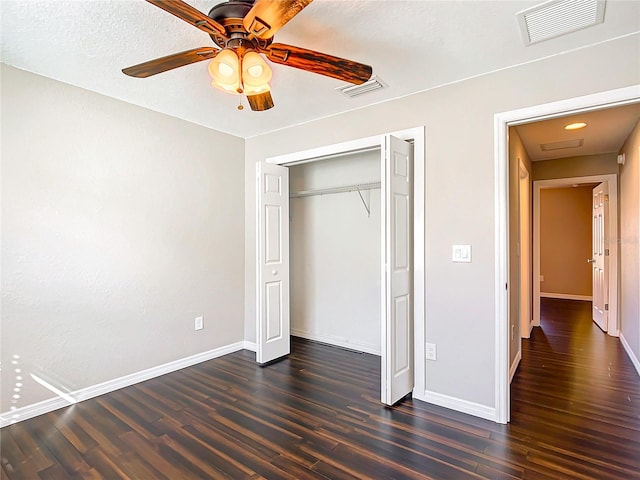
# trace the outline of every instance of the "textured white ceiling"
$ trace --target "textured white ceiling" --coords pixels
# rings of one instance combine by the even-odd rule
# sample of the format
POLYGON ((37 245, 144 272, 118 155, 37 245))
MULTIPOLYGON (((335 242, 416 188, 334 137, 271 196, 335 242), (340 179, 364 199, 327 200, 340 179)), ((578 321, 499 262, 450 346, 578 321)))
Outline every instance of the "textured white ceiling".
MULTIPOLYGON (((211 88, 206 61, 144 79, 130 78, 121 73, 122 68, 187 49, 213 45, 208 35, 142 0, 19 0, 1 0, 1 61, 13 66, 241 137, 247 137, 361 107, 470 77, 640 31, 640 1, 608 0, 603 24, 527 47, 520 40, 515 13, 542 2, 501 0, 447 1, 415 0, 316 0, 276 34, 275 41, 305 47, 372 65, 376 74, 389 84, 389 88, 350 99, 334 90, 344 82, 279 65, 273 65, 272 93, 276 107, 266 112, 237 111, 238 98, 211 88)), ((206 13, 220 1, 190 0, 190 4, 206 13)))

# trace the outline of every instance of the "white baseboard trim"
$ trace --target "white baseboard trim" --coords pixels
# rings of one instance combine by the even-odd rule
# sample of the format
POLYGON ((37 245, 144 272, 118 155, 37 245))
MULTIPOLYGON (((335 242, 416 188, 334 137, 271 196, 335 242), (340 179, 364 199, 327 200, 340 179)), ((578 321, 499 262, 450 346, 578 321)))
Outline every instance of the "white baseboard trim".
POLYGON ((620 333, 619 338, 628 356, 635 368, 640 377, 640 360, 634 353, 631 348, 629 344, 622 333, 620 333))
POLYGON ((290 332, 292 336, 299 337, 328 344, 347 349, 371 354, 379 356, 381 355, 381 350, 379 346, 363 343, 349 341, 343 338, 317 334, 291 328, 290 332))
POLYGON ((533 330, 534 324, 533 320, 530 320, 529 325, 528 323, 528 328, 525 332, 521 332, 521 338, 525 339, 529 339, 533 330))
POLYGON ((496 422, 497 420, 495 408, 442 394, 430 391, 427 390, 422 398, 415 398, 446 408, 492 421, 496 422))
POLYGON ((592 301, 592 296, 560 293, 541 292, 540 297, 559 299, 577 300, 586 301, 592 301))
POLYGON ((509 374, 509 383, 511 383, 516 372, 522 357, 522 353, 521 348, 517 353, 510 367, 509 374))
POLYGON ((67 394, 75 402, 71 402, 60 397, 56 397, 33 404, 24 406, 12 411, 0 413, 0 428, 5 426, 56 410, 63 407, 108 393, 169 373, 240 350, 244 348, 243 341, 193 355, 144 370, 74 391, 67 394))
POLYGON ((243 344, 243 348, 250 351, 255 352, 257 351, 257 347, 255 342, 244 341, 243 344))
POLYGON ((69 406, 71 403, 60 397, 55 397, 50 399, 49 399, 19 408, 13 411, 3 412, 0 416, 0 428, 4 427, 17 422, 31 418, 54 411, 61 408, 69 406))

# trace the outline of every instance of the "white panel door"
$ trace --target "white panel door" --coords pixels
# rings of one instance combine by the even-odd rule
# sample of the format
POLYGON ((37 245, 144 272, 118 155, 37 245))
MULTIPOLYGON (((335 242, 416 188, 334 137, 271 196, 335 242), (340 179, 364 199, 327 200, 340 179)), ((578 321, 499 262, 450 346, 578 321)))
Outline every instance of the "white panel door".
POLYGON ((592 280, 593 284, 592 297, 593 312, 592 310, 593 320, 602 330, 606 332, 608 327, 608 262, 609 258, 608 231, 608 183, 602 183, 593 188, 593 202, 592 245, 593 257, 588 260, 593 266, 592 280))
POLYGON ((258 363, 267 363, 290 353, 289 282, 289 199, 288 168, 277 165, 260 163, 257 166, 257 282, 257 353, 256 358, 258 363))
POLYGON ((520 315, 520 333, 522 338, 529 338, 530 334, 532 318, 531 309, 531 255, 530 240, 531 236, 530 231, 531 221, 530 214, 531 210, 530 199, 530 177, 528 172, 520 159, 519 164, 519 224, 520 232, 519 245, 520 267, 520 295, 519 299, 520 315))
POLYGON ((381 208, 383 232, 384 237, 382 242, 383 254, 382 309, 381 402, 391 406, 406 395, 412 392, 414 385, 413 360, 413 306, 412 283, 412 182, 413 147, 410 143, 388 135, 385 138, 384 158, 383 187, 384 208, 381 208))

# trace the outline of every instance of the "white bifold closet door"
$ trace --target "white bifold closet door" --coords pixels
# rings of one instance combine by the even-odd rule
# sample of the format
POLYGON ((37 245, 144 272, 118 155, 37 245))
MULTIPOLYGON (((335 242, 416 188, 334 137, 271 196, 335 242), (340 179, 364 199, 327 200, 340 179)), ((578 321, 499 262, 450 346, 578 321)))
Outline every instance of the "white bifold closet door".
POLYGON ((412 236, 412 163, 412 144, 386 134, 383 151, 382 194, 384 204, 382 210, 383 239, 382 298, 381 400, 383 404, 392 405, 412 391, 414 384, 413 353, 412 236))
POLYGON ((259 163, 257 167, 257 247, 257 310, 258 314, 256 346, 257 362, 263 364, 277 359, 290 353, 289 250, 289 191, 288 168, 278 165, 259 163))

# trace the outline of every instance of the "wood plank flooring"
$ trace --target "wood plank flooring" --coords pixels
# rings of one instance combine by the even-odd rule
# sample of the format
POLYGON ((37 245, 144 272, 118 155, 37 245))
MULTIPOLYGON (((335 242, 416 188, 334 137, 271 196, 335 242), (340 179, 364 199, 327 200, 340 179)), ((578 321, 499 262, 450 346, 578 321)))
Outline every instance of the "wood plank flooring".
POLYGON ((253 353, 244 350, 1 429, 2 479, 382 479, 570 479, 640 479, 640 380, 617 339, 604 335, 590 320, 590 302, 545 299, 542 306, 543 323, 523 345, 523 360, 512 384, 512 423, 500 425, 410 399, 391 409, 379 404, 379 358, 294 338, 290 358, 265 368, 256 367, 253 353))

